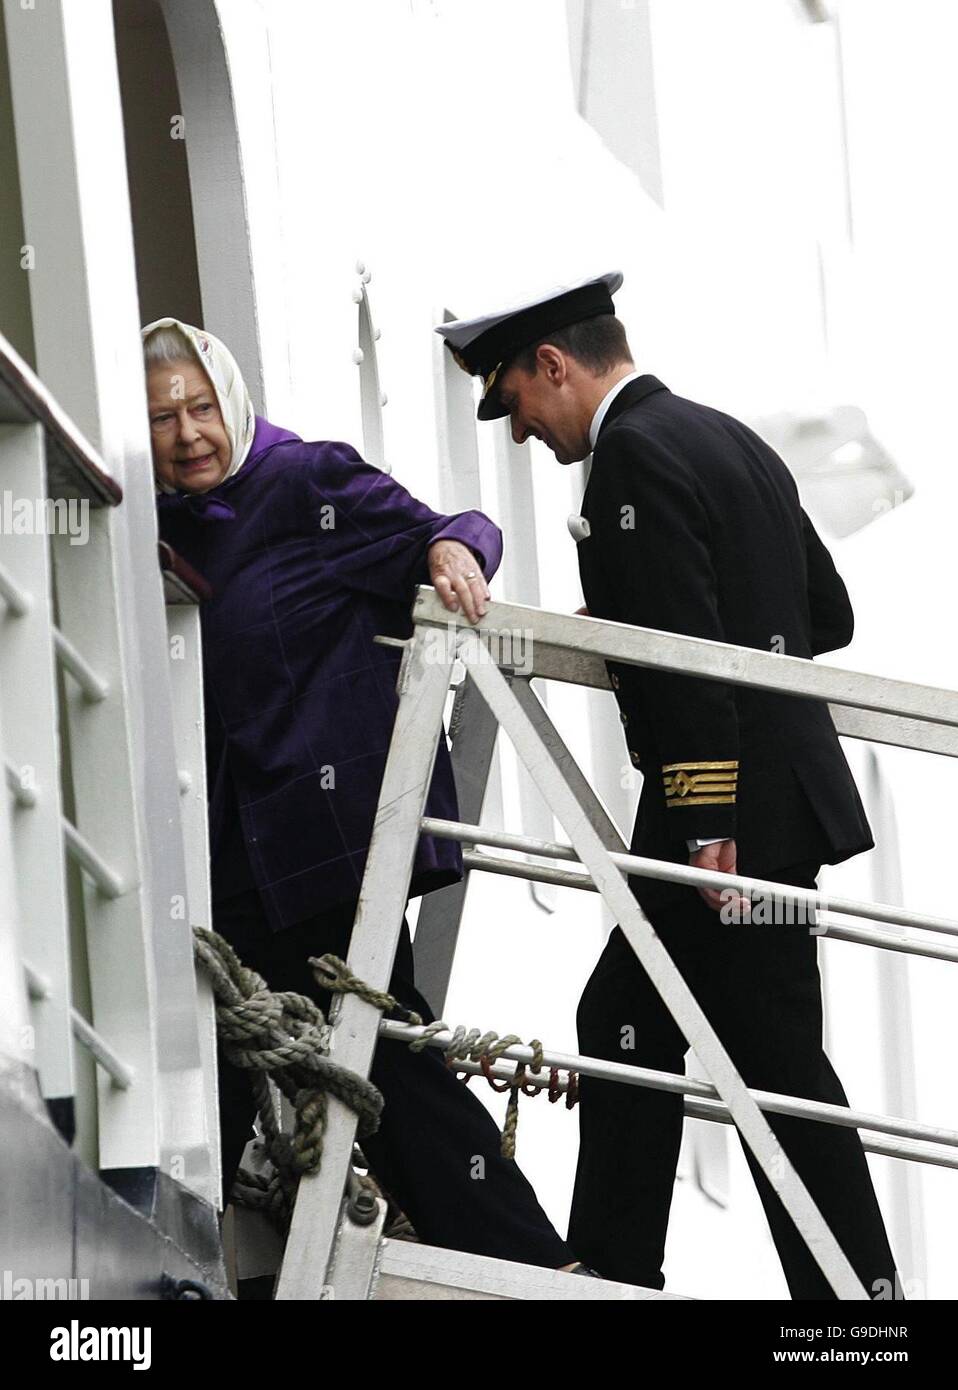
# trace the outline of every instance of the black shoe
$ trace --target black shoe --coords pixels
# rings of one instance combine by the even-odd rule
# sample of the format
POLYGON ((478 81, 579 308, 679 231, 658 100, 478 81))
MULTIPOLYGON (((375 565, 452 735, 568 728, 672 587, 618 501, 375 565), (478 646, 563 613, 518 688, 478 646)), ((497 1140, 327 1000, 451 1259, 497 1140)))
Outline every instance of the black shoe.
POLYGON ((577 1262, 567 1273, 600 1279, 604 1278, 594 1270, 581 1262, 577 1262))

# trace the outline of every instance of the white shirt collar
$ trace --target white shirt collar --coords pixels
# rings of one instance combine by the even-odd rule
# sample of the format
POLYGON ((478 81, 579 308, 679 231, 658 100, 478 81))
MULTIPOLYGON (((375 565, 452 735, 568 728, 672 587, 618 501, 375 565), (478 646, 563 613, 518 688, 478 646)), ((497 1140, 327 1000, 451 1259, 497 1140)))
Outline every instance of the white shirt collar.
POLYGON ((609 408, 616 397, 627 385, 642 374, 638 371, 634 371, 624 377, 611 388, 602 400, 596 410, 591 423, 589 433, 590 446, 594 451, 599 431, 609 408))

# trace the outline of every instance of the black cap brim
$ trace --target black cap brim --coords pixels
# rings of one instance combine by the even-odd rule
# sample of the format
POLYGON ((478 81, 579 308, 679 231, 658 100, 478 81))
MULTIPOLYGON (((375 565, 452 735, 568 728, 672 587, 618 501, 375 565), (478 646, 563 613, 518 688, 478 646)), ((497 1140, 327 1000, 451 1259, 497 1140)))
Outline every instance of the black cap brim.
POLYGON ((611 273, 549 295, 544 298, 481 320, 459 321, 439 327, 460 368, 483 379, 484 389, 477 411, 477 418, 486 421, 509 416, 499 394, 501 378, 519 354, 535 343, 548 340, 549 335, 596 316, 615 313, 612 296, 622 283, 621 271, 611 273))
MULTIPOLYGON (((510 412, 503 403, 499 394, 498 383, 497 379, 485 393, 479 403, 477 410, 477 419, 485 422, 509 416, 510 412)), ((504 371, 508 369, 508 363, 500 370, 504 371)))

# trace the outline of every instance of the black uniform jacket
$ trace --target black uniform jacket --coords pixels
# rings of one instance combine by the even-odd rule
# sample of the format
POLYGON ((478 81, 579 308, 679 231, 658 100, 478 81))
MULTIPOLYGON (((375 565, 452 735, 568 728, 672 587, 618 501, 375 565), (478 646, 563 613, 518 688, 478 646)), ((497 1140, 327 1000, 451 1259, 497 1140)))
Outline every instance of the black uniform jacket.
MULTIPOLYGON (((599 432, 582 510, 591 532, 577 547, 583 592, 591 616, 807 658, 848 645, 853 633, 853 614, 844 584, 800 503, 795 481, 781 458, 747 426, 719 411, 675 395, 651 374, 629 383, 612 402, 599 432)), ((868 821, 825 703, 617 663, 608 663, 632 765, 640 769, 644 780, 631 846, 633 853, 687 864, 689 838, 735 837, 739 873, 768 878, 798 863, 836 863, 873 846, 868 821)), ((643 907, 664 905, 690 890, 652 880, 632 878, 632 886, 643 907)))

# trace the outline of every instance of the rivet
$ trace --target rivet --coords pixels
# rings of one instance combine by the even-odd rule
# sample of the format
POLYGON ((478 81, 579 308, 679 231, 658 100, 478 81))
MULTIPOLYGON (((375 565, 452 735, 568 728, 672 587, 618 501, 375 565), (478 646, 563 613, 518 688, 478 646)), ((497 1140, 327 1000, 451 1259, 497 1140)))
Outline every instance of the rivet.
POLYGON ((372 272, 368 270, 364 270, 366 271, 360 272, 364 284, 369 284, 372 278, 372 272))
POLYGON ((388 404, 388 396, 384 391, 380 396, 380 406, 383 407, 388 404))
POLYGON ((353 291, 352 296, 353 302, 357 304, 361 304, 364 297, 362 289, 357 289, 353 291))
POLYGON ((353 351, 352 358, 353 362, 357 365, 363 364, 364 358, 364 352, 358 348, 353 351))
POLYGON ((356 273, 361 276, 365 273, 365 265, 363 261, 359 260, 356 263, 356 273))
POLYGON ((377 327, 373 333, 373 337, 374 341, 379 341, 381 337, 381 329, 377 327))

